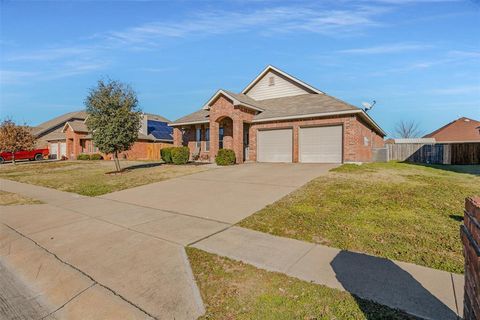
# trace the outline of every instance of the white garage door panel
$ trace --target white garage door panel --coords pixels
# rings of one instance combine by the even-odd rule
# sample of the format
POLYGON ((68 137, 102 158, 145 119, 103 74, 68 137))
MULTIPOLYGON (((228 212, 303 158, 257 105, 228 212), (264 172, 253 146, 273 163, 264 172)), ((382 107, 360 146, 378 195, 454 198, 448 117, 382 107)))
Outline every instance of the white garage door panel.
POLYGON ((342 126, 328 126, 324 127, 300 128, 299 139, 299 144, 300 162, 309 163, 342 163, 342 126))
POLYGON ((272 130, 258 131, 257 137, 258 141, 258 162, 292 162, 292 129, 280 129, 278 130, 272 130))

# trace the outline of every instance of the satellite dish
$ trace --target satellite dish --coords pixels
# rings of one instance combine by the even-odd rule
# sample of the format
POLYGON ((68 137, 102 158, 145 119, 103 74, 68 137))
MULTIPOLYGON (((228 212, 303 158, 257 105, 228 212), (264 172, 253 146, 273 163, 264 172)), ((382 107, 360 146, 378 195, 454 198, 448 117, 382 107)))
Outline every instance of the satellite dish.
POLYGON ((363 108, 364 106, 364 111, 367 112, 373 108, 373 107, 376 103, 376 102, 374 99, 372 103, 364 102, 362 102, 363 108))

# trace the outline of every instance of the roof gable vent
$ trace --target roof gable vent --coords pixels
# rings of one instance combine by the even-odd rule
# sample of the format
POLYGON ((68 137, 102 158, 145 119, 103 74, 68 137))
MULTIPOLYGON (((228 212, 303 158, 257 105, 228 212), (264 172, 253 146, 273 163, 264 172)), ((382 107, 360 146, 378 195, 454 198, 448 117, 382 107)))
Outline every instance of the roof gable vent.
POLYGON ((274 86, 275 84, 275 78, 274 76, 270 76, 269 79, 269 86, 274 86))

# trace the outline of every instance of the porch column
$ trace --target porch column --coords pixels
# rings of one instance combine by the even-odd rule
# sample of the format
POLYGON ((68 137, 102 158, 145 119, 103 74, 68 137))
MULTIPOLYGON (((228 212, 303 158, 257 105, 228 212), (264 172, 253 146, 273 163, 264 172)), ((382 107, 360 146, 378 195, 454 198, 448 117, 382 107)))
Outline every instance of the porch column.
POLYGON ((183 138, 181 129, 178 127, 174 127, 173 130, 173 138, 174 146, 176 146, 177 147, 182 146, 183 138))
POLYGON ((209 156, 210 162, 214 162, 219 148, 219 123, 211 119, 210 124, 210 149, 209 156))
POLYGON ((234 121, 233 119, 233 149, 235 153, 236 157, 236 163, 243 163, 243 154, 244 150, 243 143, 243 121, 239 119, 235 119, 234 121))

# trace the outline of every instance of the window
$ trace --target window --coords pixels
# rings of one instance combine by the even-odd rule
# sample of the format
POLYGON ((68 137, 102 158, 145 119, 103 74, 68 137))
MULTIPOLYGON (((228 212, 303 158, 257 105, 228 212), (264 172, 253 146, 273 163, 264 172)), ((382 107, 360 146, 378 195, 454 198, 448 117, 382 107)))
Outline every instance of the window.
POLYGON ((196 128, 196 151, 198 152, 201 148, 201 128, 196 128))
POLYGON ((210 130, 211 129, 207 128, 205 130, 205 142, 206 140, 205 147, 205 151, 209 151, 210 147, 210 130))
POLYGON ((225 128, 221 127, 219 129, 219 149, 223 149, 223 145, 224 133, 224 129, 225 128))
POLYGON ((270 78, 269 76, 269 86, 274 86, 275 84, 275 79, 272 75, 270 78))

